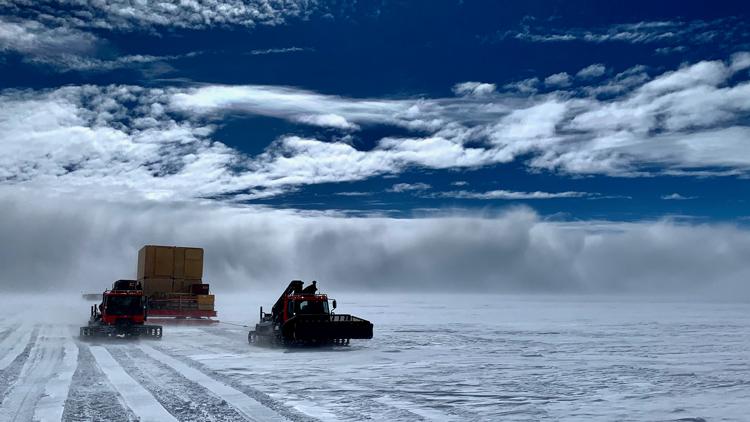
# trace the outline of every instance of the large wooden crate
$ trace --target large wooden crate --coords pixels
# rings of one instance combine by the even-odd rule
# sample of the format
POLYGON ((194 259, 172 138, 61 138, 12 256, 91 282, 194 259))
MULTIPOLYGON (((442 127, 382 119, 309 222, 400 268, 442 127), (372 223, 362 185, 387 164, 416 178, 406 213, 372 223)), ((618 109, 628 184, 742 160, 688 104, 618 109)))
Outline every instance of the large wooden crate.
POLYGON ((197 248, 151 245, 145 245, 139 252, 138 256, 137 279, 142 280, 150 278, 167 278, 182 279, 201 280, 203 275, 203 259, 204 253, 202 248, 197 248))

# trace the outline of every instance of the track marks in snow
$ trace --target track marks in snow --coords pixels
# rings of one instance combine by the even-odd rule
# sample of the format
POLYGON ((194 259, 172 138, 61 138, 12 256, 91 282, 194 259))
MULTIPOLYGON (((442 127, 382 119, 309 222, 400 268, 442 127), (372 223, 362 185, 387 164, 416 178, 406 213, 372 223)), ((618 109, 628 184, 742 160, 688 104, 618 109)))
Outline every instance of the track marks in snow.
MULTIPOLYGON (((64 358, 64 350, 60 347, 59 334, 54 334, 60 331, 60 327, 43 326, 40 330, 16 381, 10 387, 2 402, 0 409, 0 420, 7 421, 29 421, 34 420, 36 407, 45 392, 49 381, 54 377, 61 365, 64 358)), ((59 385, 52 388, 56 395, 47 404, 53 406, 63 406, 64 398, 58 401, 58 395, 66 395, 67 385, 62 385, 64 392, 59 391, 59 385)), ((47 413, 36 416, 46 418, 41 420, 55 420, 54 416, 50 417, 47 413)))
POLYGON ((115 360, 105 348, 101 346, 92 346, 90 350, 97 363, 112 384, 122 396, 126 404, 136 415, 140 420, 145 422, 149 421, 162 422, 177 421, 152 395, 129 375, 125 371, 115 360))
POLYGON ((50 336, 48 340, 57 345, 62 346, 62 357, 57 366, 56 372, 48 381, 45 387, 43 395, 37 404, 34 414, 34 420, 47 421, 61 420, 64 409, 64 405, 67 399, 72 379, 77 367, 78 359, 78 348, 67 331, 62 329, 62 335, 50 336))
POLYGON ((73 377, 72 384, 65 407, 62 419, 67 422, 89 422, 93 421, 124 422, 136 421, 137 417, 126 405, 122 396, 118 394, 96 363, 94 357, 86 344, 79 342, 78 365, 73 377))
POLYGON ((246 422, 245 418, 225 401, 213 394, 211 390, 190 380, 166 365, 154 359, 138 348, 136 344, 108 347, 111 354, 122 366, 132 376, 160 402, 162 406, 179 420, 186 421, 227 421, 246 422))
POLYGON ((38 332, 38 328, 30 329, 31 333, 31 341, 27 344, 25 349, 16 358, 9 366, 2 370, 0 370, 0 407, 2 402, 2 401, 7 393, 15 384, 24 366, 25 361, 26 361, 33 346, 36 342, 36 337, 38 332))
POLYGON ((0 370, 6 369, 26 348, 31 338, 32 331, 32 327, 26 325, 22 325, 15 330, 9 333, 0 344, 0 366, 0 370))
POLYGON ((285 418, 250 397, 228 385, 209 376, 200 371, 185 364, 174 358, 146 345, 138 346, 148 355, 168 366, 186 378, 206 388, 224 400, 240 412, 248 419, 252 421, 286 421, 285 418))

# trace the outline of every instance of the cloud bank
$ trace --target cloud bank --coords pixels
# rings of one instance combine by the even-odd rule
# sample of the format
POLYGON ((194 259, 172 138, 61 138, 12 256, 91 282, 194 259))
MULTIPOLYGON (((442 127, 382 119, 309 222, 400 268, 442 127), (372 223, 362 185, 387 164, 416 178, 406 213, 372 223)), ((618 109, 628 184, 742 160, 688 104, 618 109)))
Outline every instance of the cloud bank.
POLYGON ((439 217, 406 219, 341 217, 336 215, 231 207, 194 203, 144 203, 65 200, 14 193, 0 195, 0 238, 12 247, 0 248, 0 289, 7 291, 67 289, 77 291, 103 288, 117 278, 134 277, 137 249, 147 243, 203 246, 206 250, 206 277, 219 291, 277 288, 293 278, 318 279, 331 291, 357 290, 378 291, 422 291, 508 293, 542 293, 546 292, 655 294, 672 297, 688 295, 750 301, 746 258, 750 252, 750 231, 728 225, 688 225, 668 221, 633 223, 566 223, 544 222, 530 209, 521 208, 494 215, 450 215, 439 217))

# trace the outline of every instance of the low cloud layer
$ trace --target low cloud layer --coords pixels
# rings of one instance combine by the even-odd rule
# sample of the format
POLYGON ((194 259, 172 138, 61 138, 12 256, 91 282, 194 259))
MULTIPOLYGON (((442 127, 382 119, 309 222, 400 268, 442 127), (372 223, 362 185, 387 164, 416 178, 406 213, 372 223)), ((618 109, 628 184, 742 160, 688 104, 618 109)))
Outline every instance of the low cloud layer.
POLYGON ((0 249, 0 289, 10 291, 96 290, 107 286, 113 279, 135 276, 137 248, 145 244, 172 244, 198 246, 206 248, 206 279, 221 291, 279 287, 292 278, 318 279, 330 290, 481 292, 495 293, 512 292, 625 293, 741 300, 750 300, 746 259, 750 252, 750 232, 734 226, 683 224, 668 221, 633 223, 590 222, 584 223, 543 222, 531 209, 519 208, 495 215, 449 215, 438 217, 407 219, 341 217, 334 214, 318 214, 189 203, 177 204, 87 202, 9 194, 0 199, 0 235, 6 247, 0 249))

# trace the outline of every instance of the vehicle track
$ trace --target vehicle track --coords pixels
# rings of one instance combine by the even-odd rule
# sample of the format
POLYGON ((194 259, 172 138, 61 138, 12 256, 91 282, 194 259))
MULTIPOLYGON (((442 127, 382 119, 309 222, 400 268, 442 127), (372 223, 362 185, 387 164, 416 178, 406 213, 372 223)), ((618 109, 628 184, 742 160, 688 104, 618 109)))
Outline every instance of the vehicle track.
POLYGON ((42 396, 36 406, 34 413, 34 420, 47 421, 52 421, 61 420, 65 405, 69 392, 73 376, 77 368, 78 360, 78 348, 71 338, 69 330, 63 329, 58 329, 58 334, 49 336, 48 340, 53 344, 62 348, 62 357, 57 366, 55 372, 48 380, 42 396))
MULTIPOLYGON (((164 354, 201 373, 236 390, 267 407, 291 421, 302 422, 310 422, 320 420, 310 415, 303 413, 287 403, 285 397, 275 398, 249 384, 247 380, 260 380, 261 378, 254 377, 246 372, 239 376, 233 376, 221 370, 217 371, 189 357, 191 349, 187 341, 178 340, 168 344, 153 345, 153 348, 164 354)), ((223 354, 221 348, 215 347, 209 351, 201 348, 191 351, 200 353, 211 352, 201 356, 215 356, 223 354)), ((247 364, 248 356, 243 356, 242 367, 253 366, 247 364)))
POLYGON ((238 411, 246 418, 253 421, 286 421, 286 419, 269 408, 264 406, 259 402, 222 382, 218 381, 213 378, 194 368, 189 366, 182 362, 155 349, 145 345, 139 345, 140 349, 148 356, 168 366, 187 379, 199 385, 203 386, 229 404, 238 411))
POLYGON ((111 422, 128 422, 137 421, 137 417, 126 405, 123 398, 108 380, 97 364, 95 359, 90 350, 88 345, 78 341, 79 349, 77 367, 72 379, 72 383, 61 420, 68 422, 104 421, 111 422))
POLYGON ((30 337, 30 341, 26 344, 24 349, 7 367, 0 371, 0 403, 1 403, 6 394, 15 383, 21 372, 32 348, 36 342, 36 338, 38 333, 38 327, 30 328, 29 329, 31 335, 30 337))
POLYGON ((27 347, 31 338, 33 327, 24 324, 9 332, 0 343, 0 370, 3 370, 9 366, 27 347))
POLYGON ((43 326, 39 330, 36 340, 16 380, 7 392, 0 407, 0 421, 29 421, 33 420, 36 405, 44 393, 48 380, 55 374, 63 359, 64 353, 62 348, 50 338, 55 336, 53 327, 43 326))
POLYGON ((164 422, 177 421, 148 391, 135 380, 126 371, 111 355, 105 347, 101 346, 91 346, 90 350, 94 357, 99 367, 106 375, 109 380, 122 396, 126 404, 137 416, 138 420, 145 421, 164 422))
POLYGON ((134 345, 119 345, 107 347, 109 351, 122 367, 168 411, 179 421, 216 421, 243 422, 248 420, 227 402, 214 394, 211 390, 188 379, 171 368, 152 358, 134 345))

